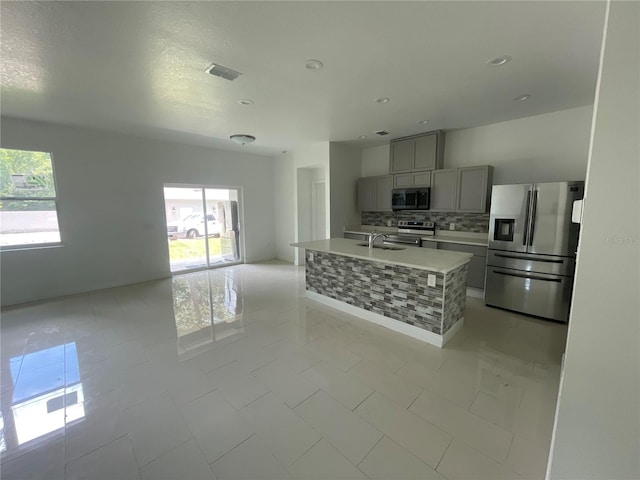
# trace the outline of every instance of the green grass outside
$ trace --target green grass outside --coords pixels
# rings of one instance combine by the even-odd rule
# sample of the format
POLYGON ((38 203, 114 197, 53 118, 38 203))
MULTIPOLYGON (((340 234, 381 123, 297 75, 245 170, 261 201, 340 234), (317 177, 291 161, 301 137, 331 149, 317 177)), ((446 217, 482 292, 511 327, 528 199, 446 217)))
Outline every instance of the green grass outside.
MULTIPOLYGON (((195 258, 203 258, 206 256, 205 243, 203 238, 199 238, 195 239, 183 239, 169 240, 169 248, 170 258, 172 261, 192 259, 195 258)), ((209 238, 209 250, 210 256, 219 256, 221 253, 221 243, 220 238, 209 238)))

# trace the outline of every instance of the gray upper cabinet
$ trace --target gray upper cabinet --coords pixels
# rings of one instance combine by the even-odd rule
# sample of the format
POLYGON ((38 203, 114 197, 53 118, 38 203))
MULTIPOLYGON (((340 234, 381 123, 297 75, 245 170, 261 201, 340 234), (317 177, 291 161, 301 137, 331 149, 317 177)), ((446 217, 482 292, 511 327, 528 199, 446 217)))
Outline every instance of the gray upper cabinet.
POLYGON ((415 139, 415 150, 413 166, 413 171, 430 170, 434 170, 439 166, 440 162, 438 162, 438 133, 435 133, 427 135, 415 139))
POLYGON ((410 172, 412 169, 414 159, 415 147, 415 141, 411 139, 409 140, 397 141, 391 143, 391 150, 390 173, 397 173, 410 172))
POLYGON ((357 185, 358 203, 358 209, 361 211, 371 211, 375 210, 375 186, 374 177, 364 177, 358 179, 357 185))
POLYGON ((392 211, 391 200, 394 179, 392 175, 385 176, 381 176, 363 177, 359 179, 357 183, 358 197, 358 207, 359 211, 392 211))
POLYGON ((458 168, 457 179, 457 186, 456 211, 467 213, 483 213, 487 211, 490 203, 489 200, 491 190, 492 178, 492 167, 488 165, 482 166, 464 167, 458 168))
POLYGON ((430 207, 430 211, 439 211, 452 212, 456 211, 458 169, 446 169, 442 170, 435 170, 431 172, 431 184, 430 207))
POLYGON ((424 134, 395 140, 391 142, 390 173, 404 173, 418 171, 433 170, 441 167, 444 153, 444 131, 435 131, 424 134))
POLYGON ((422 172, 411 173, 411 179, 412 185, 410 186, 417 187, 431 187, 431 177, 432 171, 424 171, 422 172))
POLYGON ((398 174, 393 175, 393 187, 396 188, 425 187, 430 187, 431 183, 431 171, 424 171, 422 172, 414 172, 398 174))
POLYGON ((392 200, 393 178, 392 174, 385 176, 375 177, 375 211, 392 211, 392 200))

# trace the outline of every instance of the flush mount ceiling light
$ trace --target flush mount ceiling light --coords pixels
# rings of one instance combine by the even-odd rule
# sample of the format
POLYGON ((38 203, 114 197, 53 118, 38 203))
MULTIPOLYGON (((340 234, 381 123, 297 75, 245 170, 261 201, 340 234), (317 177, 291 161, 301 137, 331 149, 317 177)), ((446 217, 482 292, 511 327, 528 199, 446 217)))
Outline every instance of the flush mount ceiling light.
POLYGON ((511 57, 507 55, 503 56, 502 56, 491 59, 487 61, 487 65, 495 67, 496 66, 501 66, 505 64, 511 60, 511 57))
POLYGON ((389 97, 380 97, 373 100, 377 103, 382 104, 387 103, 391 100, 390 99, 389 97))
POLYGON ((420 120, 422 121, 418 121, 417 123, 422 124, 427 124, 430 122, 427 120, 420 120))
POLYGON ((249 105, 253 105, 254 103, 254 101, 250 99, 241 99, 237 101, 239 102, 238 103, 242 105, 248 106, 249 105))
POLYGON ((513 97, 513 101, 524 101, 528 100, 531 96, 531 94, 524 94, 519 96, 518 96, 514 98, 513 97))
POLYGON ((256 139, 254 136, 246 134, 235 134, 230 136, 230 140, 235 143, 245 145, 245 144, 254 142, 256 139))
POLYGON ((306 61, 306 68, 312 70, 318 70, 323 68, 323 64, 324 63, 319 60, 315 59, 310 59, 306 61))
POLYGON ((365 139, 368 137, 365 135, 361 135, 357 138, 360 139, 365 139))

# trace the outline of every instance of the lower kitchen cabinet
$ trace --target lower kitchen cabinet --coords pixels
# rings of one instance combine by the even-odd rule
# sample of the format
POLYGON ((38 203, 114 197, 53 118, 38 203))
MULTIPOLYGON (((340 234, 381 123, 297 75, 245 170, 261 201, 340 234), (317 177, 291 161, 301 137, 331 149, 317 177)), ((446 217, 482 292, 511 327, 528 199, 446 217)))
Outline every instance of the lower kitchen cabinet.
POLYGON ((474 255, 471 259, 468 267, 467 282, 467 286, 482 289, 484 290, 485 282, 487 247, 480 246, 459 244, 446 242, 438 242, 438 249, 459 252, 470 253, 474 255))
POLYGON ((351 239, 364 241, 368 241, 368 239, 369 235, 365 234, 354 233, 348 232, 344 232, 344 238, 347 239, 351 239))

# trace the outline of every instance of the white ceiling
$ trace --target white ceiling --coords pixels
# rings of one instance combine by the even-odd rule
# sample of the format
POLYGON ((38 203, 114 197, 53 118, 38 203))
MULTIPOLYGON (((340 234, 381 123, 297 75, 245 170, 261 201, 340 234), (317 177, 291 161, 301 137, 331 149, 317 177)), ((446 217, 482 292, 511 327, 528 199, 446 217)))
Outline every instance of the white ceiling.
POLYGON ((593 103, 604 16, 603 1, 562 1, 329 2, 167 2, 1 2, 2 115, 72 124, 272 155, 312 141, 347 141, 354 145, 371 146, 402 136, 431 130, 471 127, 586 105, 593 103), (204 69, 215 62, 244 73, 233 83, 207 74, 204 69), (257 136, 255 144, 239 147, 227 140, 233 133, 247 133, 257 136), (488 67, 486 60, 506 54, 514 59, 502 67, 488 67), (304 68, 310 57, 324 61, 325 69, 314 71, 304 68), (529 100, 519 103, 511 99, 523 93, 533 94, 529 100), (376 137, 372 132, 382 129, 392 132, 389 138, 376 137), (375 97, 391 97, 388 104, 375 104, 375 97), (237 103, 245 97, 256 102, 248 107, 237 103), (427 126, 416 123, 424 119, 431 121, 427 126))

